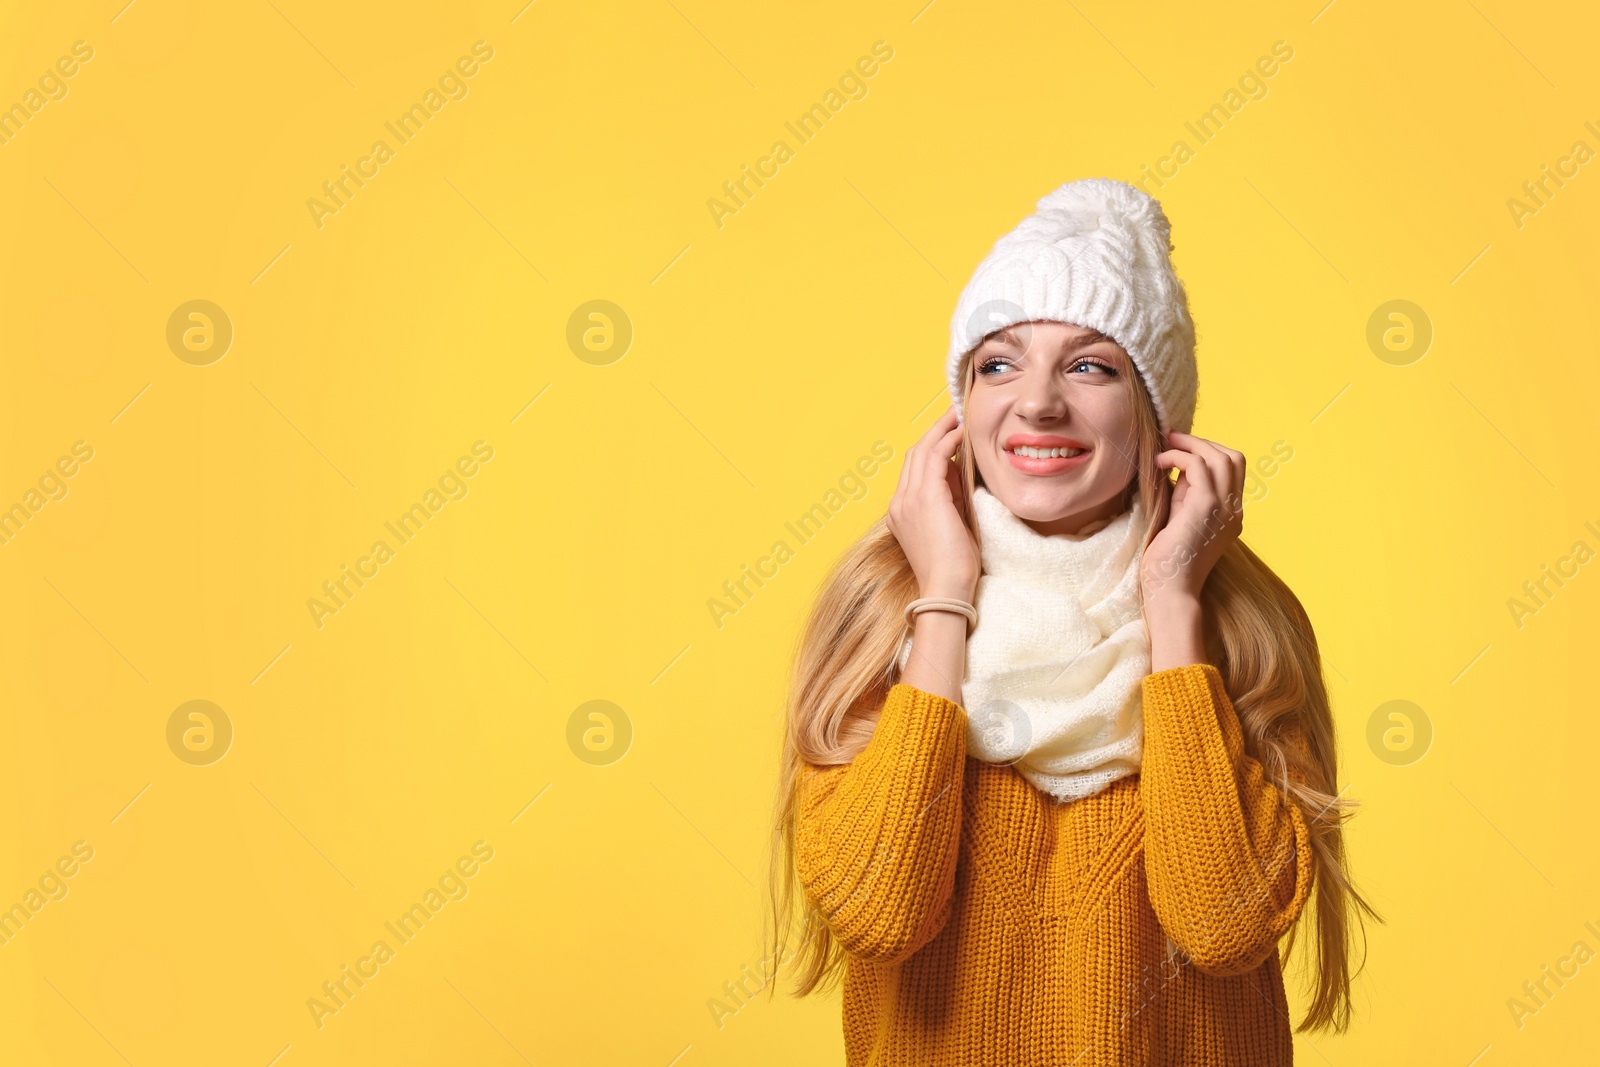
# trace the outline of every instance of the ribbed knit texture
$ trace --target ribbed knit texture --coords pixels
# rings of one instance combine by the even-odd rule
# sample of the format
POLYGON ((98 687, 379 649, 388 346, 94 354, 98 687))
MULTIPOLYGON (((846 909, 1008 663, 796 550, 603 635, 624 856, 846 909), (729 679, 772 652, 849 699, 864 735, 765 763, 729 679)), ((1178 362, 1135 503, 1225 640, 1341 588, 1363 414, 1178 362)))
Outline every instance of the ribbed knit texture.
MULTIPOLYGON (((850 764, 813 771, 801 784, 797 858, 804 889, 848 954, 843 1001, 844 1044, 849 1066, 1118 1067, 1271 1067, 1292 1062, 1291 1026, 1276 946, 1307 900, 1313 869, 1308 833, 1301 814, 1244 752, 1240 724, 1215 666, 1195 663, 1144 677, 1145 746, 1141 773, 1119 779, 1099 793, 1065 804, 1035 789, 1011 767, 968 757, 966 711, 959 704, 902 683, 891 687, 869 745, 850 764)), ((1304 749, 1298 729, 1284 740, 1304 749)))
POLYGON ((947 380, 959 420, 964 420, 959 367, 961 357, 987 334, 1008 325, 1037 320, 1059 321, 1097 329, 1112 337, 1126 351, 1145 382, 1162 430, 1190 431, 1197 403, 1196 335, 1185 288, 1174 270, 1170 223, 1158 201, 1136 185, 1109 178, 1086 178, 1064 184, 1037 200, 1036 210, 999 238, 965 286, 952 313, 950 346, 946 358, 947 380))

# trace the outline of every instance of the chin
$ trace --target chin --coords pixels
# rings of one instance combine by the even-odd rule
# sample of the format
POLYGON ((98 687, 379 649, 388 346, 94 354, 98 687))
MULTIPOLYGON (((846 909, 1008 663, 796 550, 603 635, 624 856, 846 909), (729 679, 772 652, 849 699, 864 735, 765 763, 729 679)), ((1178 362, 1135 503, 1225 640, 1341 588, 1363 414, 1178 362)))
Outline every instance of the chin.
POLYGON ((1104 472, 1092 468, 1050 477, 1029 476, 1003 466, 991 476, 981 473, 985 487, 1015 515, 1031 522, 1050 523, 1076 515, 1083 515, 1098 510, 1124 490, 1132 473, 1113 472, 1109 479, 1104 472))
POLYGON ((1051 522, 1088 509, 1095 504, 1079 486, 1046 484, 1045 479, 1029 479, 1021 485, 1011 478, 998 484, 986 483, 990 491, 1014 514, 1023 519, 1039 522, 1051 522))

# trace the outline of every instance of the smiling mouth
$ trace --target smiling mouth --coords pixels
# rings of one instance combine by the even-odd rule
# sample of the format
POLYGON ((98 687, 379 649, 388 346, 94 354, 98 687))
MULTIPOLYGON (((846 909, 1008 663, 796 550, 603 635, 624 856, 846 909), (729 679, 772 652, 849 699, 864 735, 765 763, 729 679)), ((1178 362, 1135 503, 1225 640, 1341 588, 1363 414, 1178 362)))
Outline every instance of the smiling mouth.
POLYGON ((1041 459, 1074 457, 1085 453, 1089 450, 1085 448, 1037 448, 1023 445, 1019 445, 1012 448, 1005 449, 1008 453, 1023 457, 1041 459))
POLYGON ((1091 449, 1087 447, 1039 447, 1019 444, 1003 449, 1009 464, 1015 471, 1028 476, 1047 477, 1064 474, 1078 470, 1090 462, 1091 449))

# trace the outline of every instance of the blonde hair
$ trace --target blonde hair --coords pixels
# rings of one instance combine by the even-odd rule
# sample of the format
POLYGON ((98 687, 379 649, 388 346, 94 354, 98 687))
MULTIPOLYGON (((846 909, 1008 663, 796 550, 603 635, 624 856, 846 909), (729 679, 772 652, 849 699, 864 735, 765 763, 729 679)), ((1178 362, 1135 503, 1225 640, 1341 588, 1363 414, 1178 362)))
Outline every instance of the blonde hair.
MULTIPOLYGON (((1384 922, 1355 888, 1349 872, 1341 827, 1357 805, 1338 796, 1334 728, 1313 627, 1295 594, 1241 539, 1230 542, 1206 580, 1201 596, 1207 658, 1216 665, 1242 725, 1246 750, 1304 816, 1312 845, 1315 902, 1290 929, 1283 957, 1290 957, 1301 925, 1315 923, 1315 938, 1311 942, 1312 1000, 1298 1031, 1346 1030, 1350 1022, 1351 936, 1363 913, 1384 922), (1282 739, 1282 730, 1293 722, 1302 728, 1310 750, 1305 755, 1282 739)), ((830 987, 843 977, 844 954, 798 882, 794 852, 797 786, 809 770, 850 763, 871 739, 879 712, 898 677, 897 655, 905 636, 904 609, 917 594, 917 581, 884 515, 844 554, 827 573, 793 654, 770 852, 768 944, 775 978, 787 956, 795 959, 797 997, 830 987), (789 938, 798 916, 798 946, 789 938)), ((1137 373, 1128 376, 1136 395, 1137 469, 1121 503, 1129 507, 1137 491, 1152 522, 1145 544, 1155 536, 1172 483, 1153 458, 1165 448, 1151 401, 1137 373)), ((964 442, 958 454, 965 491, 956 503, 970 521, 972 488, 979 483, 972 453, 964 442)), ((961 362, 963 411, 974 380, 971 350, 961 362)))

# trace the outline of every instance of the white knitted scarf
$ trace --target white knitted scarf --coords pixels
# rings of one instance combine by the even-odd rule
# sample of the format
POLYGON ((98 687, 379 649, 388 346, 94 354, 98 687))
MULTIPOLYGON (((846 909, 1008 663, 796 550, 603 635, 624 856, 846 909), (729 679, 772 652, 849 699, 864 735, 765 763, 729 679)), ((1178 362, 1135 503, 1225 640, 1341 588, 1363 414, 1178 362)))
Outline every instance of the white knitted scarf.
MULTIPOLYGON (((1146 520, 1137 495, 1131 509, 1072 534, 1044 536, 1036 532, 982 485, 974 492, 974 513, 981 544, 982 570, 975 590, 979 621, 968 639, 963 701, 969 720, 968 753, 985 762, 1012 765, 1038 789, 1066 802, 1096 793, 1117 779, 1140 771, 1143 745, 1142 680, 1150 669, 1150 647, 1138 597, 1138 577, 1146 520)), ((910 655, 911 636, 907 635, 899 659, 902 670, 910 655)))

